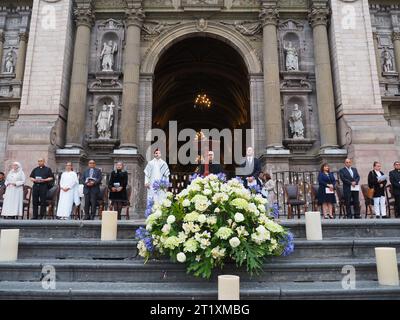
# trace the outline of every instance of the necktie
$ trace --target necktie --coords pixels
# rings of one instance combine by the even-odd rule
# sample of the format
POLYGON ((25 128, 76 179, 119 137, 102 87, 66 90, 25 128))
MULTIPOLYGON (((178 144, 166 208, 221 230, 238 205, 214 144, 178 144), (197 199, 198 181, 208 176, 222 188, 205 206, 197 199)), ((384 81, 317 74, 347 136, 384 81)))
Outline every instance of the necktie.
POLYGON ((93 178, 93 169, 90 169, 90 173, 89 174, 90 178, 93 178))
POLYGON ((204 176, 208 176, 209 174, 209 165, 207 162, 205 165, 204 176))
POLYGON ((351 168, 348 169, 351 176, 353 179, 353 172, 351 168))

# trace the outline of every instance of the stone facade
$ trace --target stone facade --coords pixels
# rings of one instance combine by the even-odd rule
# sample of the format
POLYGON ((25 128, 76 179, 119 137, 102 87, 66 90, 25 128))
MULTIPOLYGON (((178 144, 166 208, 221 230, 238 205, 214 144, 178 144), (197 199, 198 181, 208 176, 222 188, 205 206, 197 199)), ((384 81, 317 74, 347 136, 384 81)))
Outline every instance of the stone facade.
MULTIPOLYGON (((132 196, 134 211, 138 213, 143 209, 143 165, 148 143, 145 138, 153 123, 154 76, 158 61, 167 50, 184 39, 199 37, 213 38, 227 44, 241 56, 248 73, 250 125, 254 132, 254 143, 257 154, 264 162, 266 170, 316 170, 323 161, 328 161, 336 170, 347 155, 353 156, 364 177, 375 159, 382 161, 387 172, 398 155, 400 128, 399 96, 400 16, 398 6, 366 0, 207 0, 203 1, 191 0, 60 0, 56 1, 34 0, 32 6, 10 9, 0 12, 0 40, 3 62, 9 51, 17 60, 18 52, 17 31, 3 27, 18 16, 20 27, 29 34, 20 113, 15 110, 1 112, 0 131, 9 128, 8 141, 0 141, 0 148, 8 148, 5 157, 8 162, 18 158, 29 171, 38 156, 46 157, 51 165, 61 171, 66 160, 72 160, 79 171, 89 158, 94 158, 105 173, 109 172, 117 159, 126 162, 133 190, 132 196), (109 139, 100 139, 96 129, 96 120, 103 104, 115 105, 109 139), (304 137, 294 137, 290 129, 290 118, 295 104, 299 106, 304 126, 304 137), (108 57, 113 63, 112 70, 104 71, 102 51, 108 45, 114 49, 108 57), (46 12, 55 14, 56 29, 43 27, 46 12), (299 67, 288 68, 288 50, 294 47, 291 53, 299 67)), ((2 83, 12 81, 11 74, 0 74, 0 90, 4 91, 2 83)))

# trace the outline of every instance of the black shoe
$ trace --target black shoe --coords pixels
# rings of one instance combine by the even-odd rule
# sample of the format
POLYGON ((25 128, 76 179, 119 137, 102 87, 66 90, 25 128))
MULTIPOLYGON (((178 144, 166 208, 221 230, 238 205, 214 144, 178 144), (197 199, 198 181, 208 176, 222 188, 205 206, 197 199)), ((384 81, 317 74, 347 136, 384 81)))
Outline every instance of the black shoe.
POLYGON ((84 220, 90 220, 90 216, 86 216, 85 215, 84 220))
POLYGON ((348 216, 345 218, 349 219, 353 219, 353 217, 352 216, 348 216))
POLYGON ((357 219, 361 219, 361 216, 356 216, 353 218, 357 219))

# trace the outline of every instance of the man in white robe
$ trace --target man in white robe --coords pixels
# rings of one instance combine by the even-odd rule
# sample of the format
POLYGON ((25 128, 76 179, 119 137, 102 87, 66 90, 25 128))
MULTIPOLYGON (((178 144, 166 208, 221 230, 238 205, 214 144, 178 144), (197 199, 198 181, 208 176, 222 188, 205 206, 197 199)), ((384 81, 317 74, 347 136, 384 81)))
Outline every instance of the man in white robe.
POLYGON ((65 220, 70 218, 74 203, 78 206, 80 204, 78 191, 79 185, 79 181, 76 173, 72 169, 72 163, 68 162, 66 165, 66 171, 61 175, 60 184, 60 197, 57 212, 57 217, 61 219, 65 220))
POLYGON ((23 216, 23 187, 25 183, 26 178, 20 163, 14 162, 12 165, 12 169, 7 176, 5 182, 6 190, 4 196, 4 201, 1 216, 6 217, 13 217, 15 218, 23 216))
POLYGON ((165 190, 153 190, 153 182, 161 180, 165 180, 169 181, 170 171, 168 165, 165 161, 161 159, 161 151, 157 149, 154 153, 154 160, 149 161, 144 171, 145 175, 145 186, 148 191, 147 200, 154 200, 154 203, 158 203, 162 202, 165 198, 166 192, 165 190))

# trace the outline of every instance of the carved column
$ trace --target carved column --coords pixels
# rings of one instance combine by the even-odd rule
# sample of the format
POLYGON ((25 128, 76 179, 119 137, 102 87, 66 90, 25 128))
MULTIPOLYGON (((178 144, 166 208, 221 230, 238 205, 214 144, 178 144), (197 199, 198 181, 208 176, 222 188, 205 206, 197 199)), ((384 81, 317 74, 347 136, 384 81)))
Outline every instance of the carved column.
POLYGON ((15 80, 22 81, 23 79, 25 66, 26 56, 28 37, 28 33, 23 32, 19 34, 19 44, 17 61, 15 74, 16 72, 15 80))
POLYGON ((393 42, 395 56, 395 60, 396 68, 397 72, 400 73, 400 33, 398 30, 397 32, 393 32, 392 38, 393 42))
POLYGON ((381 57, 379 49, 379 40, 378 35, 375 31, 373 34, 374 46, 376 59, 377 69, 379 79, 383 78, 382 77, 382 72, 381 57))
POLYGON ((82 146, 84 133, 86 109, 88 72, 88 66, 90 50, 90 43, 91 29, 94 22, 94 10, 91 2, 80 2, 74 12, 75 16, 77 29, 76 33, 72 71, 70 90, 68 113, 67 132, 67 143, 66 147, 72 148, 73 147, 81 148, 82 146))
POLYGON ((277 25, 279 16, 277 6, 277 1, 264 1, 260 16, 263 28, 263 57, 264 79, 264 113, 266 137, 267 148, 282 148, 282 123, 281 114, 280 91, 279 61, 278 52, 277 25))
POLYGON ((4 31, 2 30, 0 30, 0 72, 4 71, 3 70, 3 58, 2 60, 3 56, 4 44, 5 39, 4 36, 4 31))
POLYGON ((327 28, 329 13, 329 9, 327 1, 314 1, 310 10, 309 19, 313 29, 314 52, 315 58, 316 87, 319 121, 321 144, 321 149, 332 148, 337 148, 337 132, 333 85, 327 28))
POLYGON ((137 149, 137 117, 139 98, 139 86, 140 64, 140 41, 141 29, 145 16, 140 4, 136 6, 131 7, 126 10, 126 43, 124 61, 124 83, 123 88, 122 111, 121 124, 122 128, 121 133, 121 148, 126 149, 137 149))

